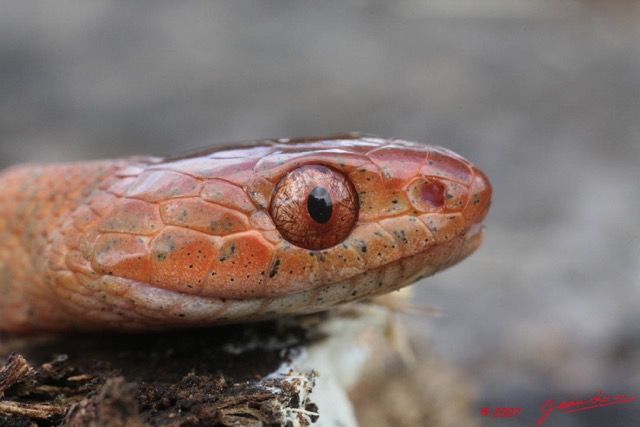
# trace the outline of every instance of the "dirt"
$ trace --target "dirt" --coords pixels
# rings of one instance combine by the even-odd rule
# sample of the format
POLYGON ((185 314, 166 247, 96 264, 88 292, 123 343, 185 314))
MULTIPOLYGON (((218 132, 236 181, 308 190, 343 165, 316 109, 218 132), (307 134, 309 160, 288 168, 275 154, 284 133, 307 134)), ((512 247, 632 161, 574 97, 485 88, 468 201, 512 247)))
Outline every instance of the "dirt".
POLYGON ((296 322, 280 321, 197 330, 135 335, 87 335, 20 337, 0 337, 0 363, 4 361, 4 367, 0 371, 0 427, 107 426, 252 426, 279 426, 295 420, 306 426, 318 418, 310 415, 318 410, 310 400, 300 398, 300 390, 313 385, 313 378, 306 382, 295 374, 266 377, 297 353, 302 345, 315 338, 310 330, 296 326, 296 322))

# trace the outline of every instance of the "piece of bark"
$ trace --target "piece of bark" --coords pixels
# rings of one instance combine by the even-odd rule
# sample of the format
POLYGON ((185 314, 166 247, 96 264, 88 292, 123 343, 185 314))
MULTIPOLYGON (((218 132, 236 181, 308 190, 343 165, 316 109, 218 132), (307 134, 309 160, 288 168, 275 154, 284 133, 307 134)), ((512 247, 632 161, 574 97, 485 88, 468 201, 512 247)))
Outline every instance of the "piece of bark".
POLYGON ((0 371, 0 398, 2 398, 6 389, 18 382, 31 372, 31 369, 24 358, 20 355, 13 353, 11 353, 4 367, 0 371))
POLYGON ((307 340, 306 331, 292 321, 276 322, 209 329, 138 335, 74 335, 35 339, 31 347, 26 339, 0 338, 4 349, 19 348, 23 356, 12 356, 7 361, 7 366, 13 374, 7 377, 5 395, 0 402, 5 404, 5 411, 0 411, 0 426, 10 426, 37 421, 39 426, 136 426, 140 425, 177 426, 284 425, 290 421, 302 426, 311 424, 317 417, 316 408, 309 399, 316 374, 288 372, 273 375, 307 340), (38 364, 59 353, 66 354, 33 369, 28 381, 25 375, 17 375, 19 365, 24 372, 24 358, 38 364), (58 402, 50 415, 25 410, 30 406, 44 404, 58 402))

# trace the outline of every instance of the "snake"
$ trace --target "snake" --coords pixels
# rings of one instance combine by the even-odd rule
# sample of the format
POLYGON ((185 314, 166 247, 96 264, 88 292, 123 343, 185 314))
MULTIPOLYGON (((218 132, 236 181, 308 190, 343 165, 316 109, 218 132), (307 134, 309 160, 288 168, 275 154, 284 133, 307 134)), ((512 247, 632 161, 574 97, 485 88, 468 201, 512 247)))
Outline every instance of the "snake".
POLYGON ((84 331, 155 331, 176 328, 258 321, 327 310, 335 306, 397 290, 459 262, 477 249, 484 238, 483 221, 491 205, 492 187, 486 175, 466 159, 443 147, 360 133, 349 133, 315 137, 259 140, 206 149, 170 157, 139 156, 119 159, 61 163, 16 164, 0 172, 2 211, 0 218, 0 332, 13 333, 84 331))

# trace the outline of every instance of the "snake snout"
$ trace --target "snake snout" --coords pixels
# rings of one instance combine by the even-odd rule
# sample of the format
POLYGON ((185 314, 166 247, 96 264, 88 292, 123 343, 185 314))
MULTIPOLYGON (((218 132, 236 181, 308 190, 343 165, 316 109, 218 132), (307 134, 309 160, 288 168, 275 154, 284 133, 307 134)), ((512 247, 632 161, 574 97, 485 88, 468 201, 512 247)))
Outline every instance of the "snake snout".
POLYGON ((480 225, 487 215, 491 204, 493 190, 490 182, 486 175, 481 170, 472 165, 473 178, 468 190, 468 198, 465 209, 463 211, 467 224, 469 228, 476 227, 480 225))

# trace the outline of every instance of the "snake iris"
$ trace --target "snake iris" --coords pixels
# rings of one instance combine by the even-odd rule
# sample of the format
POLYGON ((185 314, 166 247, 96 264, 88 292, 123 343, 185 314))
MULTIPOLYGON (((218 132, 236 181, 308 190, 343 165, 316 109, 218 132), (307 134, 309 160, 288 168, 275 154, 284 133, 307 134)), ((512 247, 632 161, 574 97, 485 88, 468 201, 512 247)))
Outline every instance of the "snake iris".
POLYGON ((167 328, 260 320, 291 314, 308 313, 397 289, 460 261, 477 248, 483 235, 481 223, 489 208, 492 191, 487 176, 466 160, 444 148, 354 133, 314 138, 263 140, 226 149, 212 149, 173 158, 144 157, 79 163, 18 165, 0 173, 0 187, 3 196, 0 223, 0 331, 18 332, 86 330, 159 330, 167 328))

